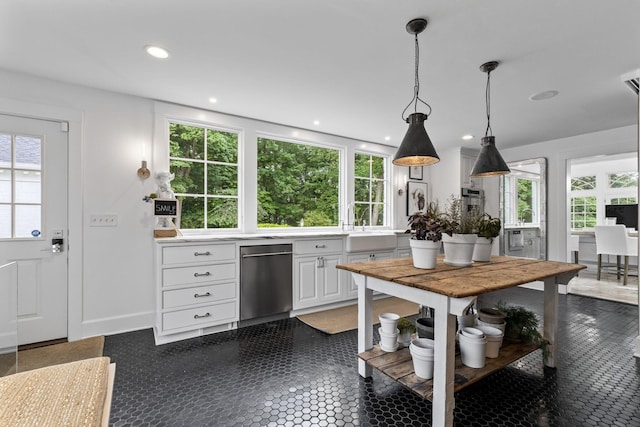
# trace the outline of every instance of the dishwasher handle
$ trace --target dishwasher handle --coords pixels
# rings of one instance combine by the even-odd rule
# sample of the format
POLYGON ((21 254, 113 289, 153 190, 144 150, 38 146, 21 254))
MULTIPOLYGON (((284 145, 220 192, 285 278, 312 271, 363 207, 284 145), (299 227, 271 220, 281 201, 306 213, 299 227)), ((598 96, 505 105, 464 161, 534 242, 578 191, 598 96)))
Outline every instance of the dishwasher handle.
POLYGON ((244 254, 243 253, 242 258, 263 257, 267 256, 286 255, 290 255, 294 253, 291 251, 284 251, 282 252, 272 252, 268 253, 248 254, 244 254))

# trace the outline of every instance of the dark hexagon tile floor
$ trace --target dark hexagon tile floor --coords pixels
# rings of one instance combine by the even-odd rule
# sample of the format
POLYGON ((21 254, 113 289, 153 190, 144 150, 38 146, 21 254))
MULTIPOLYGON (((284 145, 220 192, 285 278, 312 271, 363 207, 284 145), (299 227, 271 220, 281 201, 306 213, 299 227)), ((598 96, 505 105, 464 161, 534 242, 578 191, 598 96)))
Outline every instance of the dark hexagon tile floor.
MULTIPOLYGON (((292 318, 155 347, 151 329, 106 337, 104 353, 117 364, 110 425, 117 426, 427 426, 431 424, 431 404, 376 371, 371 379, 361 379, 357 372, 357 331, 326 335, 292 318)), ((640 426, 640 363, 632 356, 634 339, 638 334, 638 307, 572 295, 560 298, 559 336, 561 344, 557 369, 543 368, 541 352, 537 351, 456 394, 455 425, 475 427, 566 426, 640 426)), ((542 311, 542 293, 518 288, 481 296, 478 306, 491 305, 501 300, 528 307, 538 313, 542 311)))

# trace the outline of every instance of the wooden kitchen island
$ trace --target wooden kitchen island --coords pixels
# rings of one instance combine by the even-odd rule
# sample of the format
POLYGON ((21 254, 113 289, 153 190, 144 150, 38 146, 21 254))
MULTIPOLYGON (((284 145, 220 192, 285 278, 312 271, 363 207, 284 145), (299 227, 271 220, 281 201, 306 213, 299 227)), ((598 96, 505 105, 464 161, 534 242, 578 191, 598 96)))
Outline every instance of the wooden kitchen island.
MULTIPOLYGON (((406 258, 343 264, 336 267, 351 272, 358 287, 358 332, 359 374, 366 378, 372 375, 372 364, 384 365, 384 357, 379 350, 373 348, 373 325, 372 312, 373 290, 411 301, 434 309, 435 322, 434 377, 428 384, 403 384, 426 397, 431 397, 433 404, 433 426, 453 426, 454 393, 457 389, 455 381, 455 329, 456 315, 461 315, 475 300, 478 295, 536 281, 544 281, 544 303, 543 336, 549 343, 549 356, 545 361, 546 366, 556 367, 558 284, 565 284, 582 269, 583 265, 523 258, 503 257, 492 257, 491 262, 484 263, 476 262, 470 267, 457 267, 444 264, 440 256, 435 269, 431 270, 418 269, 413 266, 412 258, 406 258)), ((523 348, 515 351, 516 358, 505 358, 501 366, 492 365, 494 370, 506 365, 530 352, 533 348, 523 348)), ((489 370, 477 376, 488 375, 489 370)))

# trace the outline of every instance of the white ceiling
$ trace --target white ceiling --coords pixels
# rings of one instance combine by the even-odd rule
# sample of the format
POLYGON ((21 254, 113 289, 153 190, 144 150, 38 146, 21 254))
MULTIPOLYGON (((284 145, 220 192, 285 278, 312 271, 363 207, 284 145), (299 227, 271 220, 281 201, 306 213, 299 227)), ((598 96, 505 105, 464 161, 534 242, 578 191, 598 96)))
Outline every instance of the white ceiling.
POLYGON ((192 106, 370 141, 398 145, 407 129, 400 115, 413 96, 414 68, 414 39, 405 29, 406 22, 417 17, 427 18, 430 24, 420 36, 420 96, 433 107, 426 128, 436 148, 454 146, 477 147, 486 127, 485 96, 486 75, 478 67, 491 59, 502 63, 491 75, 491 123, 498 147, 511 147, 634 124, 637 120, 636 98, 622 82, 621 76, 640 69, 640 0, 548 0, 526 1, 500 0, 326 0, 3 0, 0 4, 0 67, 58 80, 192 106), (144 45, 155 44, 168 48, 171 56, 166 60, 151 59, 144 51, 144 45), (556 89, 560 95, 545 101, 529 101, 530 94, 556 89), (459 138, 468 132, 476 138, 466 143, 459 138), (216 105, 209 104, 210 96, 219 99, 216 105))

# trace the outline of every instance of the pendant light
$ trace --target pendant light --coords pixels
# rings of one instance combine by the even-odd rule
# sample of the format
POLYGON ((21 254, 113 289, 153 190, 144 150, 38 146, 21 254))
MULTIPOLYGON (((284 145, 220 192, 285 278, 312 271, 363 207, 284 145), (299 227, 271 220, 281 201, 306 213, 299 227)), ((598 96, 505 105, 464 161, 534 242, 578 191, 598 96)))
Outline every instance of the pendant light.
POLYGON ((510 170, 495 146, 495 138, 492 134, 492 130, 490 124, 490 73, 499 66, 499 61, 491 61, 480 65, 480 71, 487 73, 486 96, 487 127, 484 136, 481 141, 481 150, 472 169, 470 176, 475 177, 480 177, 495 176, 509 174, 510 170))
POLYGON ((431 112, 431 107, 419 97, 419 50, 418 35, 427 27, 427 20, 422 18, 412 20, 406 24, 406 28, 407 32, 415 36, 415 75, 414 94, 413 98, 402 113, 403 120, 409 123, 409 128, 393 159, 393 164, 400 166, 417 166, 430 165, 436 163, 440 160, 426 131, 424 124, 431 112), (427 114, 417 112, 418 101, 422 102, 429 109, 427 114), (415 111, 405 119, 404 115, 407 110, 413 103, 415 111))

